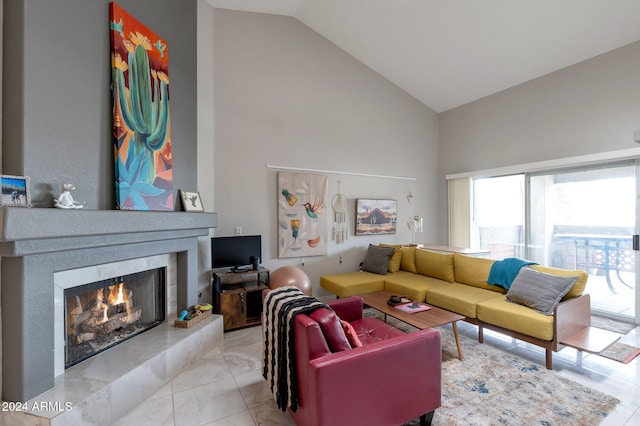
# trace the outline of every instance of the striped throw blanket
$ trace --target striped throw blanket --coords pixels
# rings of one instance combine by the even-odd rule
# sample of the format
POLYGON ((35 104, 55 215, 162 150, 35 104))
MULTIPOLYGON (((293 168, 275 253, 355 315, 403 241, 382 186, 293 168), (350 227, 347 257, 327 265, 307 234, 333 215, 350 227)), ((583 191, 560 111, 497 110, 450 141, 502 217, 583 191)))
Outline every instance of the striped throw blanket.
POLYGON ((294 340, 294 322, 295 316, 302 313, 308 314, 322 307, 330 309, 327 305, 312 297, 307 296, 295 286, 287 286, 277 288, 269 292, 263 302, 264 321, 263 328, 263 377, 267 380, 279 408, 284 412, 288 406, 295 412, 298 405, 298 390, 294 340))

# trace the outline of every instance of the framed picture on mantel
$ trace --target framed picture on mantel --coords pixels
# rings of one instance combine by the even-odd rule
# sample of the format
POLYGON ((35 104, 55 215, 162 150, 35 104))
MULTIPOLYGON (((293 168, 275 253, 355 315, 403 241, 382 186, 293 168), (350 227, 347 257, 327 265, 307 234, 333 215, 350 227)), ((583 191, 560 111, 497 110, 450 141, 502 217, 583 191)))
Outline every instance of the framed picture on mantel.
POLYGON ((189 212, 203 212, 204 210, 199 193, 194 191, 190 191, 180 190, 181 199, 184 209, 184 211, 189 212))
POLYGON ((27 207, 31 207, 30 178, 26 176, 0 175, 0 183, 2 191, 0 201, 0 206, 27 207))

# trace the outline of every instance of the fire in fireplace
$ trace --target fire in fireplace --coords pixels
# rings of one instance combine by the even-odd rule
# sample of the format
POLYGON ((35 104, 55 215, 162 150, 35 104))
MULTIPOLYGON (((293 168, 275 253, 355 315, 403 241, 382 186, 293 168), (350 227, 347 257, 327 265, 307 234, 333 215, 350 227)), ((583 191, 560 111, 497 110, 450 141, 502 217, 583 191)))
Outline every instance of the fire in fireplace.
POLYGON ((66 334, 65 369, 70 367, 124 341, 152 328, 165 321, 165 284, 166 268, 163 267, 65 289, 64 293, 65 307, 65 326, 66 334))

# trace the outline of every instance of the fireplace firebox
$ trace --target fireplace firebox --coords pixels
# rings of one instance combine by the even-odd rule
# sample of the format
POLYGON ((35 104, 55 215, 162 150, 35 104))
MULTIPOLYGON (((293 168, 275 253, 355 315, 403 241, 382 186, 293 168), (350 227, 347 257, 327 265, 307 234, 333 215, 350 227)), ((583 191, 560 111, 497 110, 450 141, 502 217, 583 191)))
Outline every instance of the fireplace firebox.
POLYGON ((166 268, 162 267, 74 287, 64 290, 65 345, 65 368, 68 368, 105 350, 163 323, 165 319, 166 268))

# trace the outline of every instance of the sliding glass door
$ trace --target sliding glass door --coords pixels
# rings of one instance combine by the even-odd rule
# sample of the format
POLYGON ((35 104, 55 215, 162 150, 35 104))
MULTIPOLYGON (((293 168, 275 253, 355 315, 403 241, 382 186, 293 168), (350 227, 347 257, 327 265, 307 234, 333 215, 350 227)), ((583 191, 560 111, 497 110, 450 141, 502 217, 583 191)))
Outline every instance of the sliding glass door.
POLYGON ((633 250, 633 236, 638 233, 637 203, 640 198, 638 194, 638 168, 635 161, 625 161, 619 163, 525 174, 472 179, 472 217, 470 229, 470 247, 490 251, 490 258, 498 260, 508 257, 521 257, 546 265, 563 268, 584 270, 590 274, 586 292, 591 295, 592 311, 609 317, 640 322, 640 296, 636 291, 636 272, 639 263, 638 252, 633 250))
POLYGON ((635 318, 636 298, 636 252, 632 248, 632 240, 636 230, 636 167, 634 161, 608 165, 540 173, 528 175, 529 207, 529 225, 527 235, 527 257, 542 264, 564 268, 586 270, 589 274, 587 293, 591 294, 592 310, 614 317, 635 318))

